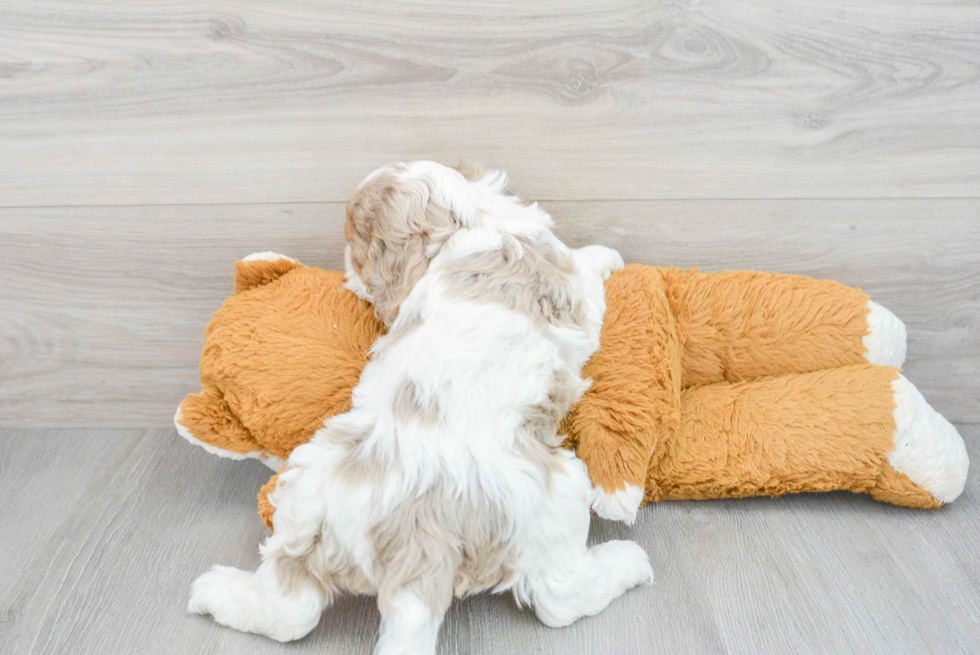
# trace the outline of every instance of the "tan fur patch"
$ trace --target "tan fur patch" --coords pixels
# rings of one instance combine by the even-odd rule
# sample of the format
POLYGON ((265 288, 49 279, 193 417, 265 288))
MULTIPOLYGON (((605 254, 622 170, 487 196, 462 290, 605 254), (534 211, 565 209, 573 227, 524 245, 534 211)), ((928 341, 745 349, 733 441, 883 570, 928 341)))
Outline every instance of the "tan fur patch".
POLYGON ((344 235, 351 248, 351 263, 372 297, 377 317, 389 327, 397 316, 399 306, 426 271, 429 261, 443 244, 459 227, 459 222, 449 210, 429 198, 429 189, 422 180, 401 180, 394 171, 387 171, 362 186, 348 201, 344 235))
POLYGON ((454 168, 469 181, 474 182, 481 180, 486 174, 486 169, 481 163, 475 162, 462 162, 454 168))
POLYGON ((313 581, 329 597, 345 591, 356 594, 370 592, 372 586, 362 570, 348 552, 335 546, 332 536, 326 532, 315 537, 312 548, 304 555, 296 557, 281 555, 276 560, 279 580, 289 594, 300 588, 305 581, 313 581))
POLYGON ((393 324, 390 331, 376 342, 372 348, 372 354, 382 354, 387 351, 395 344, 419 327, 422 323, 421 317, 417 312, 406 314, 399 312, 397 319, 397 323, 393 324))
POLYGON ((440 416, 438 401, 437 397, 425 393, 414 380, 404 380, 396 390, 393 403, 396 415, 404 422, 417 422, 423 425, 433 425, 439 422, 440 416))
POLYGON ((516 560, 510 544, 512 529, 505 514, 485 501, 472 501, 447 492, 437 487, 418 497, 406 501, 370 532, 382 581, 378 590, 379 606, 385 607, 401 589, 408 588, 420 596, 435 614, 442 616, 454 592, 459 597, 473 590, 491 588, 511 579, 514 574, 513 566, 516 560))
POLYGON ((523 414, 522 427, 526 433, 540 441, 550 444, 555 442, 557 430, 559 425, 573 403, 579 399, 588 386, 586 382, 576 379, 568 371, 556 371, 549 386, 547 397, 545 401, 528 407, 523 414))
POLYGON ((580 300, 576 298, 569 277, 576 270, 571 256, 523 239, 505 236, 502 248, 458 258, 448 263, 446 268, 447 294, 480 302, 496 302, 531 318, 537 327, 548 323, 565 327, 582 325, 585 320, 585 310, 580 300))
POLYGON ((548 477, 562 468, 562 463, 556 453, 562 446, 562 439, 559 435, 559 426, 574 401, 579 399, 587 386, 585 382, 575 379, 567 371, 558 371, 549 386, 547 400, 529 407, 523 412, 521 430, 526 438, 519 439, 517 445, 523 457, 545 472, 548 477))
POLYGON ((350 438, 346 441, 341 441, 344 437, 344 432, 336 435, 334 443, 347 447, 347 452, 338 463, 334 473, 351 484, 376 484, 386 477, 387 471, 383 458, 375 457, 369 452, 365 452, 365 448, 358 448, 367 433, 359 435, 349 434, 350 438))

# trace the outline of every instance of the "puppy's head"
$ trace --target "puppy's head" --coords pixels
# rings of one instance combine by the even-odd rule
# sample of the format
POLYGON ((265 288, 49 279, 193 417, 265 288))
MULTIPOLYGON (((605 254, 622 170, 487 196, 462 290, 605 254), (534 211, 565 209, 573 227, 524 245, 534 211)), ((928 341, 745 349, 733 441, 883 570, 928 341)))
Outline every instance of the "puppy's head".
POLYGON ((347 246, 345 254, 346 278, 345 286, 364 299, 374 303, 376 316, 389 327, 398 315, 399 306, 426 271, 429 263, 449 237, 460 227, 460 222, 453 210, 434 198, 433 187, 439 181, 422 169, 434 166, 440 175, 454 174, 458 179, 448 178, 452 182, 468 183, 459 173, 430 162, 395 164, 382 168, 368 176, 348 202, 345 227, 347 246))

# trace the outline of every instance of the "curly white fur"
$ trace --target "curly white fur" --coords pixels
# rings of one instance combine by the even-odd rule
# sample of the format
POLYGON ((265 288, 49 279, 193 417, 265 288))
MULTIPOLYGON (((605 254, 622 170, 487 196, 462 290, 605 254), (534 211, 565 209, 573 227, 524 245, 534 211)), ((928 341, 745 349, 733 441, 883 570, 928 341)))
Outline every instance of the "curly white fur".
POLYGON ((187 610, 212 615, 219 623, 283 640, 296 639, 311 631, 337 591, 378 594, 382 623, 377 653, 433 653, 440 624, 453 594, 509 590, 550 626, 562 626, 599 611, 630 587, 653 580, 647 554, 636 543, 620 541, 586 547, 593 491, 583 463, 559 445, 556 422, 589 385, 579 377, 582 366, 599 346, 599 331, 605 309, 603 279, 624 263, 616 251, 596 246, 571 251, 553 235, 551 218, 536 205, 527 206, 505 193, 506 176, 492 171, 475 180, 430 161, 383 168, 367 178, 348 211, 347 287, 382 308, 391 328, 376 344, 353 394, 351 411, 329 419, 309 443, 295 449, 273 495, 275 533, 262 545, 263 564, 253 573, 218 566, 195 581, 187 610), (410 270, 421 276, 406 290, 398 286, 410 270), (551 296, 537 295, 535 280, 544 280, 551 296))

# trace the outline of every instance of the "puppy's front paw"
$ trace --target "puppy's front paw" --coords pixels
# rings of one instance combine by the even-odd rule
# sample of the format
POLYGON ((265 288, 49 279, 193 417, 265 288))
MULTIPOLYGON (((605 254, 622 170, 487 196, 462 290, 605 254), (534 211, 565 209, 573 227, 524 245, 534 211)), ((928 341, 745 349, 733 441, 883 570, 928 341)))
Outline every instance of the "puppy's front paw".
POLYGON ((624 259, 618 251, 612 248, 607 248, 608 254, 608 263, 603 278, 606 279, 612 273, 625 267, 624 259))
POLYGON ((634 485, 626 484, 626 488, 611 492, 604 491, 601 485, 596 487, 594 491, 594 498, 591 506, 598 516, 607 519, 621 521, 630 525, 635 522, 637 512, 642 501, 644 493, 643 489, 634 485))
POLYGON ((613 271, 621 269, 625 266, 623 258, 617 250, 607 247, 599 245, 592 245, 578 249, 577 254, 590 264, 593 269, 600 273, 603 280, 609 277, 613 271))

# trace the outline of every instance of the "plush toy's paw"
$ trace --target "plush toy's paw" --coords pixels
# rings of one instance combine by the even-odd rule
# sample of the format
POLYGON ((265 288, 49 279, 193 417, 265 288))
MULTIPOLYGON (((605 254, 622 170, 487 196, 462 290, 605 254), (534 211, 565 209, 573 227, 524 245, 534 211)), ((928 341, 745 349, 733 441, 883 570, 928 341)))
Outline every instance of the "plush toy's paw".
POLYGON ((635 522, 636 516, 644 495, 644 490, 638 486, 627 484, 625 488, 609 493, 605 492, 600 485, 594 489, 594 498, 591 506, 598 516, 611 520, 621 521, 631 525, 635 522))
POLYGON ((866 350, 864 357, 873 364, 901 368, 905 362, 907 345, 907 334, 905 325, 899 318, 886 308, 873 301, 868 301, 869 312, 867 316, 868 332, 861 340, 866 350))
POLYGON ((947 503, 956 499, 964 490, 969 464, 968 455, 963 440, 953 425, 931 407, 912 383, 900 375, 892 385, 895 396, 894 414, 896 425, 895 450, 888 454, 889 464, 925 490, 940 502, 947 503))

